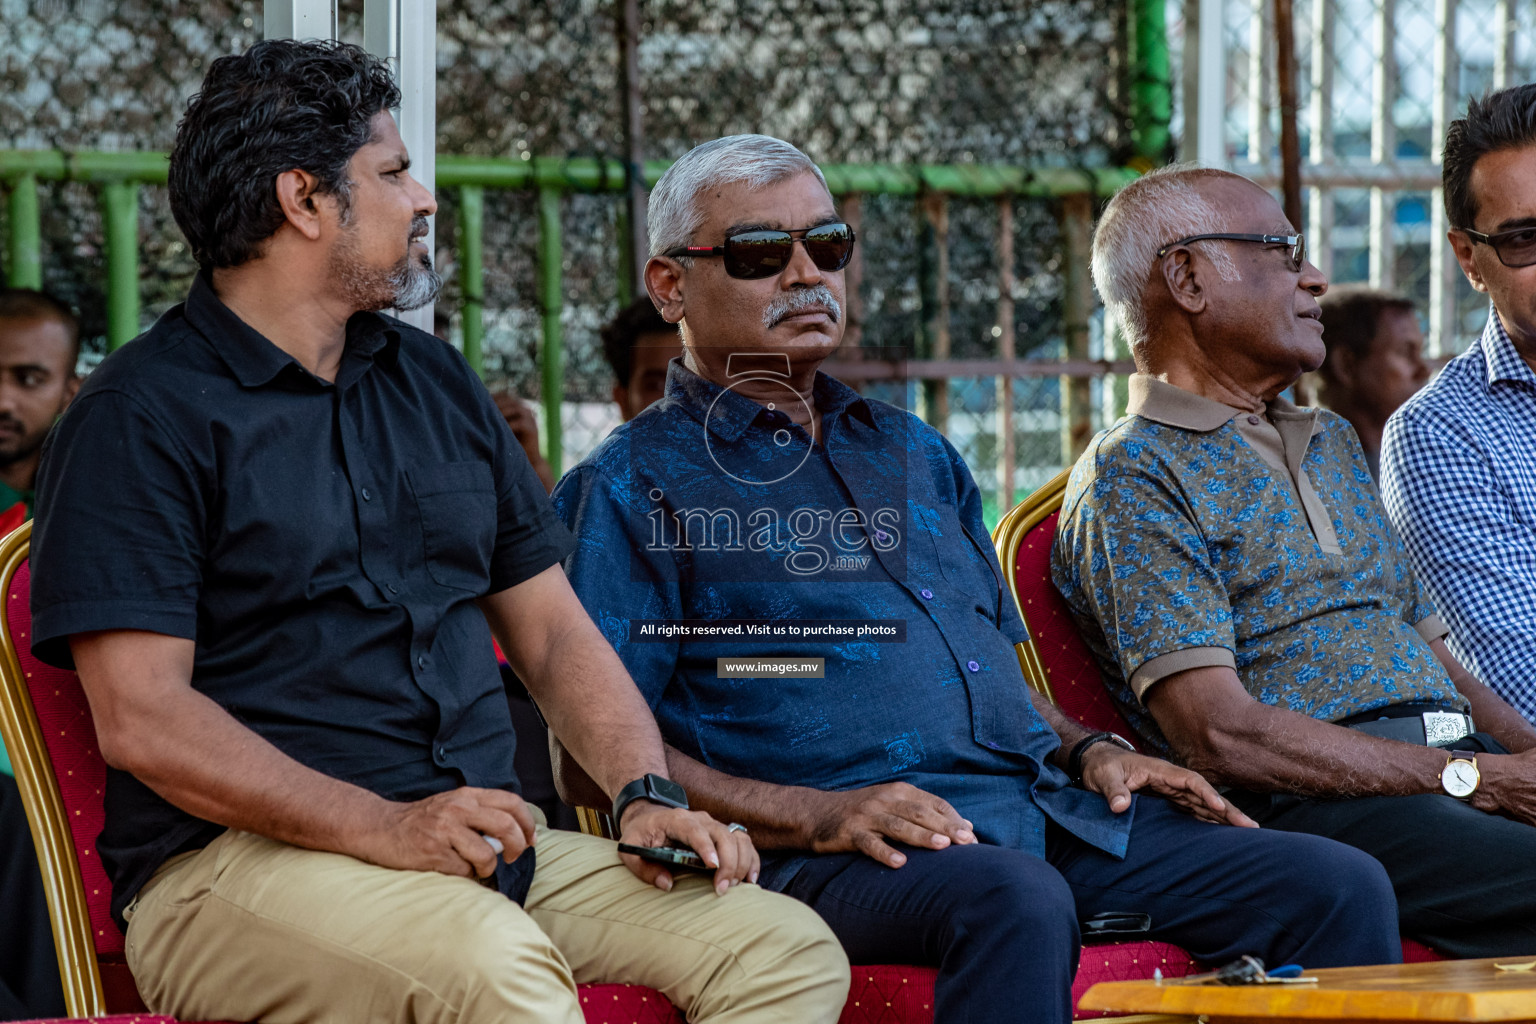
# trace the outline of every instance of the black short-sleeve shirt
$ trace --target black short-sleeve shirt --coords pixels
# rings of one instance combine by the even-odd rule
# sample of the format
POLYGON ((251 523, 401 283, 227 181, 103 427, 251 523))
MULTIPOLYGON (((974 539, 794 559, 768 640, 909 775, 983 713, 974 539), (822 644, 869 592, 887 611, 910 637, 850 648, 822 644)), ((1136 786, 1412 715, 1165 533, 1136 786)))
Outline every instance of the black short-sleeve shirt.
MULTIPOLYGON (((485 619, 474 599, 511 587, 556 564, 573 546, 532 470, 479 380, 450 345, 389 317, 365 312, 352 316, 336 381, 321 381, 232 313, 200 274, 186 300, 94 371, 49 439, 39 473, 32 555, 33 651, 46 662, 70 668, 69 636, 104 629, 146 630, 196 641, 193 686, 285 753, 312 768, 395 800, 413 800, 465 784, 516 790, 513 730, 485 619)), ((109 771, 100 853, 114 885, 115 916, 168 856, 207 844, 222 828, 178 810, 125 772, 109 771)), ((526 894, 533 858, 498 867, 498 886, 515 900, 526 894)))

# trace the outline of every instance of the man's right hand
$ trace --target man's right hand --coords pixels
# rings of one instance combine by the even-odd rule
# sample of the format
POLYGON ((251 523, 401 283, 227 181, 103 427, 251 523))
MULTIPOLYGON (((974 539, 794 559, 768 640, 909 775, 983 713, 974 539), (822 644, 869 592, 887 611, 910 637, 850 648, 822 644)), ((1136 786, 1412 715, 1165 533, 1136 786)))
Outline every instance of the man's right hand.
POLYGON ((861 852, 893 869, 904 865, 907 857, 884 840, 891 839, 913 847, 938 849, 977 842, 972 825, 942 799, 902 781, 847 791, 821 793, 811 847, 815 853, 861 852))
POLYGON ((504 790, 463 787, 410 803, 382 801, 383 809, 356 845, 360 859, 389 868, 429 871, 467 877, 487 877, 494 872, 497 856, 487 837, 496 838, 504 847, 501 857, 509 864, 534 844, 535 822, 522 798, 504 790))

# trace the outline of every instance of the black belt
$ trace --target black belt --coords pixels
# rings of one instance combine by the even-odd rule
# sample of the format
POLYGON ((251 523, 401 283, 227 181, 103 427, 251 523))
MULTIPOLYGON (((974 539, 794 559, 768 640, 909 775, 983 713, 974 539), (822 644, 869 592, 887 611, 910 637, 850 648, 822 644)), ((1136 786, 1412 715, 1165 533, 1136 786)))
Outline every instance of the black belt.
POLYGON ((1458 708, 1422 703, 1407 703, 1384 707, 1342 719, 1337 724, 1375 736, 1420 745, 1440 747, 1449 746, 1472 734, 1475 730, 1473 719, 1458 708))

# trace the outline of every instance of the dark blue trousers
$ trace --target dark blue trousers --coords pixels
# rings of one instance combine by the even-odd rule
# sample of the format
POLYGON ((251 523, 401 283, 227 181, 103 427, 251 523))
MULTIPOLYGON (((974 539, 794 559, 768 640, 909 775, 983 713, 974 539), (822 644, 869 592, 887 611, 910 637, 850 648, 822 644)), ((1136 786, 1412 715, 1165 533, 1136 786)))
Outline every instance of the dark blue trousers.
POLYGON ((1070 987, 1079 959, 1079 920, 1104 912, 1145 913, 1153 923, 1148 937, 1178 944, 1202 960, 1219 964, 1252 953, 1272 966, 1293 962, 1315 967, 1398 962, 1397 906, 1386 873, 1376 860, 1350 847, 1308 835, 1214 825, 1197 821, 1156 797, 1139 796, 1127 856, 1119 861, 1051 825, 1045 860, 1020 851, 980 844, 936 851, 904 848, 908 862, 892 870, 859 853, 814 857, 783 890, 815 908, 839 936, 853 964, 908 963, 938 966, 935 1013, 936 1024, 994 1024, 999 1021, 1062 1024, 1072 1019, 1070 987))

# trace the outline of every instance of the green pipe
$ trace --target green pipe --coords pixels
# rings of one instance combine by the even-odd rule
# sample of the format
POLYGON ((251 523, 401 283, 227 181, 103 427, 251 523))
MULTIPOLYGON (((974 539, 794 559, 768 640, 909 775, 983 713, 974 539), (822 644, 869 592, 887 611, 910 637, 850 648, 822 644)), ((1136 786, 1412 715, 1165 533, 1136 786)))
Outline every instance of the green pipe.
POLYGON ((1165 0, 1132 0, 1130 7, 1131 26, 1128 34, 1131 95, 1132 144, 1135 152, 1132 164, 1144 171, 1168 162, 1172 155, 1170 124, 1172 109, 1172 86, 1166 21, 1165 0))
MULTIPOLYGON (((969 197, 992 197, 1008 194, 1024 197, 1051 198, 1091 191, 1105 197, 1136 177, 1140 170, 1129 168, 1026 167, 994 165, 825 164, 821 166, 833 194, 849 193, 915 195, 924 190, 969 197)), ((621 161, 591 158, 551 158, 519 159, 441 155, 437 160, 436 185, 447 188, 469 185, 508 189, 554 188, 561 191, 623 192, 625 185, 621 161)), ((166 184, 168 167, 165 153, 139 151, 125 152, 0 150, 0 180, 11 180, 28 173, 40 180, 64 180, 100 183, 131 181, 143 184, 166 184)), ((1146 80, 1146 95, 1161 101, 1147 107, 1161 119, 1137 121, 1166 141, 1170 95, 1166 43, 1157 50, 1142 47, 1149 59, 1136 81, 1146 80)), ((645 174, 648 186, 653 185, 671 164, 647 160, 645 174)), ((1152 12, 1147 19, 1162 27, 1162 9, 1150 0, 1138 0, 1141 10, 1152 12)), ((1161 27, 1147 32, 1152 43, 1161 41, 1161 27)))
POLYGON ((538 259, 539 299, 542 312, 541 379, 541 395, 543 400, 546 459, 556 479, 562 475, 562 438, 561 409, 563 397, 563 340, 561 320, 563 283, 562 274, 563 247, 561 223, 561 193, 553 187, 544 186, 538 192, 538 259))
POLYGON ((484 297, 483 242, 484 194, 480 185, 465 185, 460 187, 458 252, 462 298, 463 355, 475 373, 483 378, 483 313, 484 297))
POLYGON ((97 151, 17 150, 0 150, 0 178, 8 178, 29 172, 44 180, 63 180, 104 183, 110 181, 132 180, 148 184, 165 184, 168 177, 168 155, 162 152, 146 151, 109 152, 97 151))
POLYGON ((9 231, 8 248, 8 282, 11 287, 42 289, 40 210, 36 176, 28 173, 19 175, 11 181, 7 207, 9 231))
POLYGON ((139 187, 136 183, 119 181, 105 184, 101 189, 107 270, 107 346, 109 351, 118 348, 139 334, 139 264, 138 199, 139 187))

